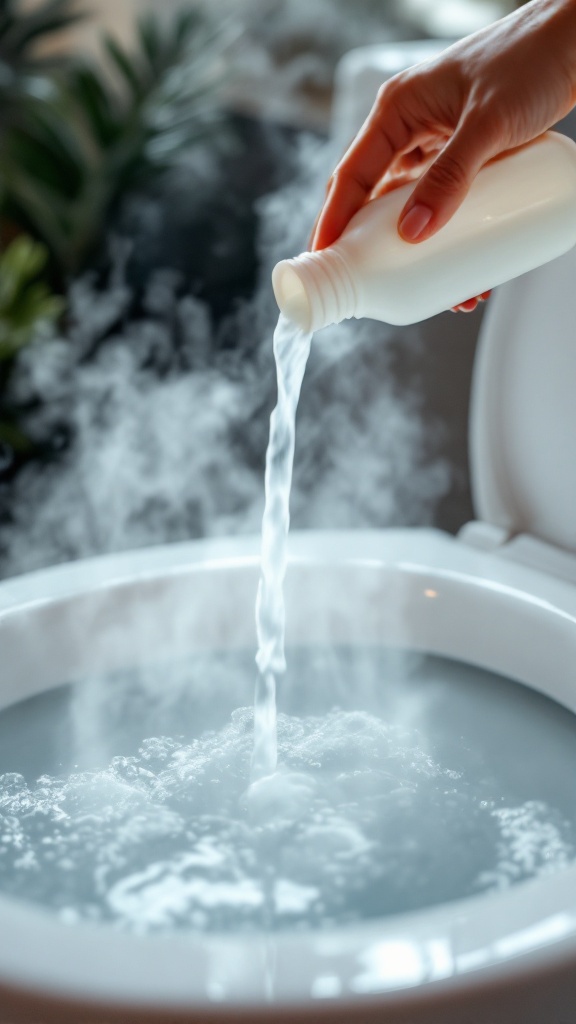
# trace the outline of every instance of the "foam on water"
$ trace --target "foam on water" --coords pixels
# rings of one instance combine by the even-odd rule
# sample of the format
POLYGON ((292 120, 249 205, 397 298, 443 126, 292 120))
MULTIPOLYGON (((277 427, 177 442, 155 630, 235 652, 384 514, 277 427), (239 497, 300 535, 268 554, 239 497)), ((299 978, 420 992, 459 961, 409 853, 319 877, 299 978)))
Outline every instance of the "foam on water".
POLYGON ((387 722, 373 713, 335 708, 325 714, 302 717, 280 713, 278 720, 279 771, 251 783, 253 709, 239 708, 222 728, 205 732, 189 742, 164 736, 145 739, 134 756, 115 756, 103 770, 76 772, 65 778, 44 775, 32 785, 16 773, 0 775, 0 888, 4 893, 50 907, 66 921, 95 920, 140 933, 178 929, 244 931, 333 927, 503 887, 565 866, 574 857, 573 825, 541 800, 508 803, 499 783, 438 763, 424 747, 418 731, 387 722))
POLYGON ((256 660, 259 674, 256 685, 254 727, 253 778, 258 779, 275 771, 277 764, 276 714, 276 678, 286 670, 284 649, 285 629, 285 612, 283 590, 287 556, 286 552, 290 518, 289 509, 295 442, 295 417, 304 374, 310 351, 312 335, 302 331, 280 314, 273 341, 278 391, 277 404, 271 416, 265 475, 265 508, 262 525, 261 577, 256 602, 256 621, 258 645, 256 660))

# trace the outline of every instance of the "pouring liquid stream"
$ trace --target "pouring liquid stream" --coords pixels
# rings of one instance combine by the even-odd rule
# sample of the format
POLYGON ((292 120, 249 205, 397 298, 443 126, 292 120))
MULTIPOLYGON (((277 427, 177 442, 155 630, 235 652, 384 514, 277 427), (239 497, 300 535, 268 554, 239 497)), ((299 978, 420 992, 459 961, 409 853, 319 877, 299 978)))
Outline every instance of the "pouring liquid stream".
POLYGON ((285 634, 285 611, 283 587, 287 561, 287 543, 290 519, 289 506, 295 443, 295 417, 304 374, 311 347, 312 334, 304 332, 281 314, 274 333, 273 346, 276 365, 278 394, 276 406, 271 415, 265 474, 265 507, 262 526, 261 573, 256 602, 256 621, 258 648, 256 659, 258 674, 256 685, 254 716, 254 745, 252 763, 252 783, 273 774, 277 767, 276 682, 286 669, 284 648, 285 634))

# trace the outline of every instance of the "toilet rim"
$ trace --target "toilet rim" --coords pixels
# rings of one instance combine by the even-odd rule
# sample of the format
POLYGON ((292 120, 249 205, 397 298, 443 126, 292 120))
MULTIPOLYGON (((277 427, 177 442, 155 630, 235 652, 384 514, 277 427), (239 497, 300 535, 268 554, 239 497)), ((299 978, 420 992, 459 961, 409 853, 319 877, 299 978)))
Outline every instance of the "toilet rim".
MULTIPOLYGON (((275 938, 177 935, 143 937, 118 933, 103 925, 68 925, 37 907, 0 897, 0 988, 101 1005, 184 1008, 200 1006, 230 1010, 265 1006, 270 996, 262 963, 275 961, 273 988, 274 1006, 325 1005, 335 999, 355 1003, 373 999, 410 1001, 425 992, 449 990, 455 987, 518 980, 536 968, 576 960, 576 864, 555 875, 524 883, 508 891, 435 906, 426 910, 323 933, 279 934, 275 938)), ((345 569, 361 566, 393 572, 410 579, 418 591, 467 593, 502 608, 523 608, 531 614, 531 630, 547 621, 576 648, 576 588, 565 581, 501 558, 498 553, 477 551, 435 530, 389 530, 352 533, 296 534, 290 540, 292 566, 337 564, 345 569)), ((179 544, 93 559, 21 576, 0 583, 0 621, 25 611, 74 600, 78 595, 131 585, 136 581, 176 578, 193 571, 219 569, 258 571, 259 538, 242 538, 179 544)))

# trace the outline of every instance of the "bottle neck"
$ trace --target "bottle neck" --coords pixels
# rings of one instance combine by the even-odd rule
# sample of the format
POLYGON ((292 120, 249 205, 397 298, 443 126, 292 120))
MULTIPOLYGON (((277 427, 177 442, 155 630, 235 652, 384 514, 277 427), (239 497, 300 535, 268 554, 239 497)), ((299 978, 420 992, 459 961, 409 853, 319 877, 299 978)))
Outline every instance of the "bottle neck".
POLYGON ((331 247, 317 252, 306 252, 293 259, 284 261, 283 265, 289 266, 296 275, 305 294, 307 327, 312 332, 351 317, 355 314, 357 306, 357 298, 353 280, 344 258, 336 248, 331 247))

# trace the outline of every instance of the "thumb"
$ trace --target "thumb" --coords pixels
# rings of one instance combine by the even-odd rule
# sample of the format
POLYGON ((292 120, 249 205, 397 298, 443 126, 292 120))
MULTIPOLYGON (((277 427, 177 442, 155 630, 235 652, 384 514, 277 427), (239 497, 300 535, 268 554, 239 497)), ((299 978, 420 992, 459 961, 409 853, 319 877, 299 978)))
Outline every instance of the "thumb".
POLYGON ((448 222, 465 198, 478 171, 494 154, 478 124, 473 126, 468 122, 459 127, 439 155, 418 182, 400 215, 398 229, 402 238, 409 242, 423 241, 431 236, 448 222))

